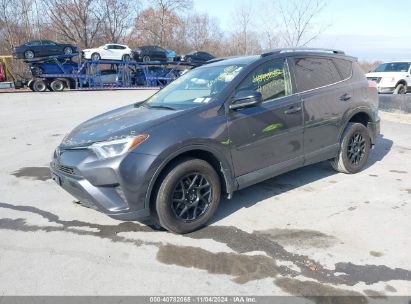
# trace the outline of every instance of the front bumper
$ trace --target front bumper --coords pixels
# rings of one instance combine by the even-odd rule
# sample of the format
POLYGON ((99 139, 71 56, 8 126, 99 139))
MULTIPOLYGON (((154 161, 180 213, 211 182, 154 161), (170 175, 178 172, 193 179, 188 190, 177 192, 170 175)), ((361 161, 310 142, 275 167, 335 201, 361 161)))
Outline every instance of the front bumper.
POLYGON ((91 151, 85 149, 83 150, 65 150, 59 156, 55 155, 50 165, 51 174, 56 183, 86 206, 102 212, 111 217, 122 220, 140 220, 150 217, 150 212, 149 207, 145 200, 150 179, 151 179, 150 170, 156 157, 149 155, 143 155, 135 153, 130 153, 124 156, 103 160, 98 160, 91 151))
POLYGON ((378 92, 378 93, 383 94, 390 94, 394 93, 395 89, 395 87, 387 87, 377 86, 378 92))

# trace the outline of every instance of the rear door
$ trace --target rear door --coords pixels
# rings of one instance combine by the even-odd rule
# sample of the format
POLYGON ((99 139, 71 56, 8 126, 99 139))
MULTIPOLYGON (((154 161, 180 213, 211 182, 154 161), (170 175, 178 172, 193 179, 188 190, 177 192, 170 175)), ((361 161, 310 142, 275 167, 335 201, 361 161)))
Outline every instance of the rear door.
POLYGON ((228 121, 232 158, 236 175, 239 179, 240 187, 244 187, 274 175, 286 168, 303 165, 303 121, 301 100, 297 94, 293 94, 290 75, 287 60, 283 58, 266 62, 258 67, 237 87, 236 92, 243 90, 255 90, 261 92, 263 97, 263 102, 261 106, 228 112, 228 121))
POLYGON ((28 45, 27 50, 30 50, 34 52, 35 53, 35 57, 38 57, 45 56, 45 53, 42 44, 43 43, 39 40, 34 40, 36 41, 31 41, 28 45))
POLYGON ((43 51, 45 56, 50 55, 59 55, 63 53, 59 45, 58 46, 55 42, 48 40, 42 40, 43 51))
POLYGON ((293 58, 293 67, 295 74, 297 89, 303 101, 304 117, 304 152, 306 160, 306 164, 313 163, 333 157, 337 154, 339 147, 339 141, 342 118, 352 99, 352 88, 349 81, 345 81, 331 57, 324 57, 306 56, 293 58))
POLYGON ((110 44, 106 46, 106 49, 104 53, 105 53, 104 57, 106 57, 103 59, 117 59, 116 56, 118 52, 116 45, 112 45, 110 44))

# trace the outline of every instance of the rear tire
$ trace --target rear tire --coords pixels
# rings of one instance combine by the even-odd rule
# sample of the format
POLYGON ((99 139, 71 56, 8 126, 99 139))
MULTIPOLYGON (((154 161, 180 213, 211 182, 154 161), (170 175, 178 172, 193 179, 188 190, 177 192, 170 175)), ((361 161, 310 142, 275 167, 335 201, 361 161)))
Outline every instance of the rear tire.
POLYGON ((24 52, 24 58, 27 59, 33 59, 35 56, 34 52, 30 50, 28 50, 24 52))
POLYGON ((142 60, 144 62, 150 62, 151 60, 150 56, 144 56, 142 60))
POLYGON ((343 134, 342 139, 340 146, 340 150, 338 156, 330 162, 333 168, 337 171, 343 173, 350 174, 354 174, 360 172, 367 163, 371 147, 371 139, 367 128, 363 124, 357 123, 349 123, 346 128, 343 134))
POLYGON ((191 232, 202 227, 210 220, 217 210, 220 201, 221 187, 219 178, 216 172, 210 164, 205 161, 198 159, 185 159, 177 164, 168 171, 161 183, 156 196, 156 216, 161 226, 172 232, 182 234, 191 232))
POLYGON ((50 85, 50 89, 54 92, 59 92, 63 91, 65 86, 64 85, 63 81, 62 81, 58 79, 57 79, 53 81, 52 81, 50 85))
POLYGON ((122 60, 127 62, 131 60, 131 56, 127 54, 123 55, 123 56, 122 60))
POLYGON ((32 86, 34 91, 37 92, 45 92, 47 90, 47 86, 44 80, 42 80, 38 79, 40 80, 35 80, 32 86))
POLYGON ((65 47, 63 50, 64 55, 71 55, 73 53, 73 49, 70 47, 65 47))
POLYGON ((394 92, 394 94, 405 94, 407 93, 407 89, 406 85, 402 84, 398 84, 395 89, 394 92))

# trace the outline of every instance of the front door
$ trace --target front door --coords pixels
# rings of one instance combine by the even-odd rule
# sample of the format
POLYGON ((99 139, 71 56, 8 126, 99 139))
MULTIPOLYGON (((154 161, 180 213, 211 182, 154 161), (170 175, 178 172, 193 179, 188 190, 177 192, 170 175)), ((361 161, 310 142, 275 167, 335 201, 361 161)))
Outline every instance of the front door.
POLYGON ((264 102, 259 106, 228 112, 228 124, 231 148, 232 159, 235 170, 235 174, 238 179, 241 188, 252 184, 288 170, 294 167, 299 167, 303 162, 303 127, 302 104, 300 97, 292 93, 291 79, 286 58, 274 60, 264 63, 258 67, 237 87, 236 92, 243 90, 253 90, 261 92, 264 102))

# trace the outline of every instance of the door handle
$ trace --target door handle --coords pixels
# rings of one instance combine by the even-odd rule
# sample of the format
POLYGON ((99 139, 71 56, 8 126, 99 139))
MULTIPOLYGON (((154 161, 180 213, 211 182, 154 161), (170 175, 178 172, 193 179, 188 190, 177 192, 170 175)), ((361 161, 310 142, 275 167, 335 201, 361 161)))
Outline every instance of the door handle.
POLYGON ((283 114, 294 114, 300 112, 301 112, 302 108, 300 106, 298 107, 291 107, 283 112, 285 113, 283 114))
POLYGON ((347 94, 343 94, 339 99, 342 101, 347 101, 351 99, 352 97, 350 94, 346 93, 347 94))

